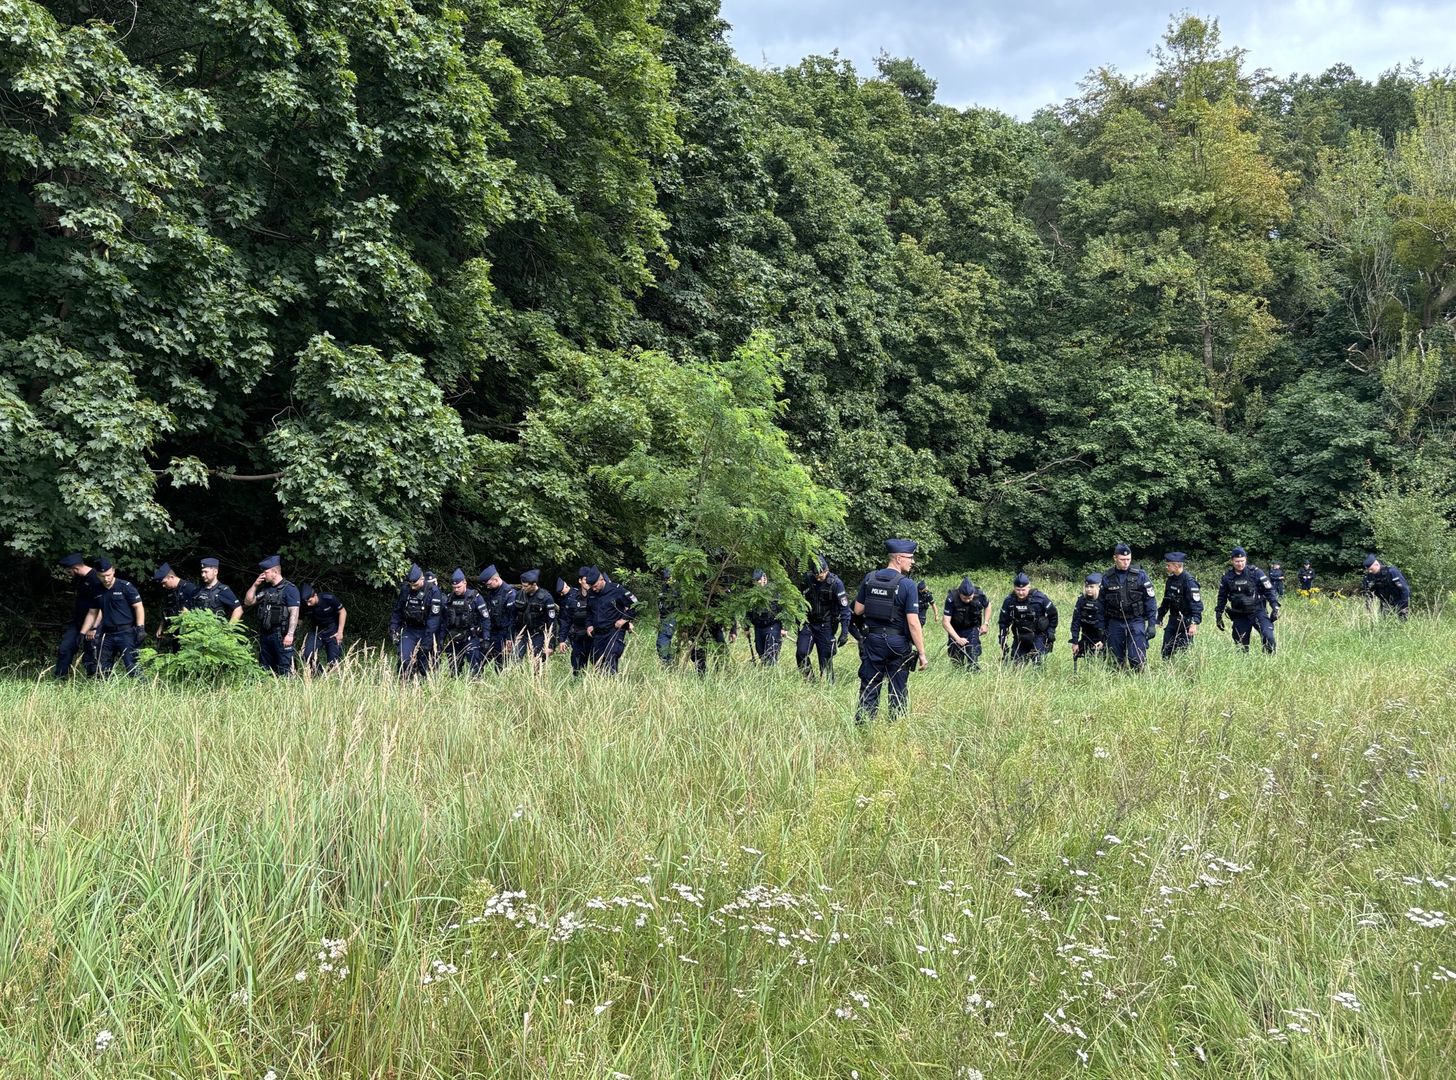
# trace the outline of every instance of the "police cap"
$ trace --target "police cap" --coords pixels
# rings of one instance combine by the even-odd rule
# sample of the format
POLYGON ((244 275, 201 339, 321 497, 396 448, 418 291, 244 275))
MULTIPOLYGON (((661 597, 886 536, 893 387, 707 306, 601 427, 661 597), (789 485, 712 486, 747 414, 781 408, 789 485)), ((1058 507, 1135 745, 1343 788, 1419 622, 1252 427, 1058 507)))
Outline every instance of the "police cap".
POLYGON ((1017 587, 1026 586, 1030 584, 1030 577, 1024 572, 1020 572, 1015 577, 1012 584, 1017 587))
POLYGON ((85 558, 83 554, 79 553, 71 553, 64 556, 58 561, 58 565, 63 568, 71 568, 85 562, 85 558))
POLYGON ((1096 572, 1087 574, 1084 580, 1084 584, 1093 585, 1100 585, 1102 582, 1102 575, 1096 572))
POLYGON ((407 576, 407 581, 411 583, 417 582, 422 580, 424 576, 423 570, 416 564, 411 564, 407 576))
POLYGON ((1230 553, 1230 558, 1246 557, 1246 552, 1244 548, 1240 546, 1235 546, 1230 553))
POLYGON ((314 586, 310 583, 304 582, 299 587, 299 595, 301 603, 306 604, 310 598, 314 597, 315 591, 314 586))
POLYGON ((1124 542, 1118 542, 1113 549, 1114 554, 1119 555, 1131 555, 1132 552, 1130 546, 1124 542))
POLYGON ((266 557, 258 563, 259 570, 269 570, 280 566, 281 562, 281 557, 276 554, 266 557))
POLYGON ((1364 557, 1363 564, 1364 568, 1369 569, 1378 560, 1376 554, 1370 553, 1364 557))
POLYGON ((453 570, 451 577, 452 583, 458 583, 467 581, 467 576, 463 570, 463 568, 458 567, 453 570))
POLYGON ((586 567, 582 576, 589 585, 594 585, 603 576, 600 570, 594 567, 586 567))
POLYGON ((827 561, 822 555, 815 555, 812 561, 812 572, 816 574, 822 572, 826 572, 829 568, 827 561))
POLYGON ((959 587, 959 593, 964 596, 970 596, 974 594, 975 586, 969 577, 964 577, 959 587))
POLYGON ((751 577, 752 581, 756 582, 760 580, 767 580, 767 576, 766 571, 761 568, 755 568, 752 572, 751 577))
POLYGON ((569 587, 565 580, 561 578, 557 578, 554 592, 557 594, 568 591, 569 587))
POLYGON ((217 569, 220 565, 219 559, 212 557, 205 557, 200 560, 200 566, 203 568, 210 568, 217 569))
POLYGON ((912 554, 916 553, 918 549, 918 545, 915 541, 906 539, 890 539, 885 542, 886 550, 891 554, 912 554))
POLYGON ((156 568, 153 575, 153 581, 160 582, 173 573, 170 563, 165 562, 156 568))
POLYGON ((539 582, 540 577, 540 573, 539 569, 529 569, 521 574, 520 580, 521 584, 534 584, 539 582))
POLYGON ((1187 561, 1187 557, 1186 553, 1176 551, 1167 553, 1163 556, 1164 562, 1175 563, 1183 563, 1187 561))
POLYGON ((106 557, 98 557, 92 565, 94 569, 99 572, 105 572, 113 569, 113 564, 106 557))
POLYGON ((583 566, 578 569, 577 576, 578 579, 585 578, 588 574, 594 570, 594 568, 590 566, 583 566))
POLYGON ((487 581, 492 578, 498 576, 498 571, 496 565, 492 564, 484 568, 480 573, 479 580, 483 581, 487 581))

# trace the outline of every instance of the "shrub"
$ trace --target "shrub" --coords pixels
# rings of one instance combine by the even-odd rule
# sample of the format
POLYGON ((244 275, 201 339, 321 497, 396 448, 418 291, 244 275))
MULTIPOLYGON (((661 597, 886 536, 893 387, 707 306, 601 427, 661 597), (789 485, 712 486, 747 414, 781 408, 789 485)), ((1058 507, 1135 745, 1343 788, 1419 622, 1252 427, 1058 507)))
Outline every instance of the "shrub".
POLYGON ((161 652, 152 647, 141 650, 140 660, 143 670, 168 681, 185 682, 236 682, 255 677, 259 669, 249 638, 249 632, 243 625, 224 622, 209 611, 194 610, 184 612, 170 620, 179 644, 177 652, 161 652))

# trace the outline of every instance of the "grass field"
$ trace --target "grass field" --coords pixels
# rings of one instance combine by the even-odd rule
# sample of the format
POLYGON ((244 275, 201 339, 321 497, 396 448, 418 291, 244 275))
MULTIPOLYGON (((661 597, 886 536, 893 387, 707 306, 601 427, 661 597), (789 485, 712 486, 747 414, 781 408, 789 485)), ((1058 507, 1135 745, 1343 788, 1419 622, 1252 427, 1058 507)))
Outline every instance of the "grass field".
POLYGON ((913 677, 910 715, 855 731, 851 645, 837 686, 804 684, 788 665, 767 674, 740 664, 705 679, 659 671, 646 633, 632 644, 625 678, 572 685, 560 673, 402 687, 374 666, 315 682, 196 694, 146 685, 0 682, 0 944, 0 1077, 130 1077, 633 1077, 1450 1077, 1456 1057, 1456 912, 1451 803, 1456 763, 1456 628, 1445 622, 1374 622, 1356 602, 1288 603, 1277 658, 1240 654, 1209 623, 1192 656, 1138 678, 1085 667, 1074 676, 1064 642, 1072 591, 1062 588, 1063 639, 1047 671, 953 672, 936 629, 930 671, 913 677))

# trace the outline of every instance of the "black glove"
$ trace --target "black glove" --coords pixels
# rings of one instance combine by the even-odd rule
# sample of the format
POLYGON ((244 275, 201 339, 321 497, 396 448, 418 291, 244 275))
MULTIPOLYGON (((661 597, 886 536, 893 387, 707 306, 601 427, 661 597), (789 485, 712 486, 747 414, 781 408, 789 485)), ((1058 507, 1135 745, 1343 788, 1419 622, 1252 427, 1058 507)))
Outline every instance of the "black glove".
POLYGON ((1225 629, 1225 624, 1222 613, 1217 613, 1215 619, 1217 629, 1222 633, 1225 629))
POLYGON ((1280 610, 1277 608, 1273 608, 1270 613, 1269 617, 1272 624, 1278 621, 1280 616, 1280 610))
POLYGON ((1156 638, 1158 628, 1156 624, 1147 627, 1146 640, 1150 642, 1156 638))
POLYGON ((836 642, 836 648, 843 648, 849 639, 849 633, 847 629, 841 631, 836 642))

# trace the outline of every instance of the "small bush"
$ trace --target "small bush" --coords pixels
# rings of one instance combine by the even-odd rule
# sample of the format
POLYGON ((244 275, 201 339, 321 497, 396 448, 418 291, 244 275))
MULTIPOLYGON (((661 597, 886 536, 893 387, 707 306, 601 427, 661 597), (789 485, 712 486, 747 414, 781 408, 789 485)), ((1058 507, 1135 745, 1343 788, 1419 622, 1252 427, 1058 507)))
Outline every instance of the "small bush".
POLYGON ((243 625, 224 622, 209 611, 185 611, 171 620, 179 645, 177 652, 161 652, 152 647, 141 650, 140 661, 143 670, 167 681, 220 683, 241 681, 255 676, 259 670, 247 629, 243 625))
POLYGON ((1456 502, 1451 479, 1439 470, 1420 466, 1410 476, 1394 479, 1374 476, 1367 485, 1362 509, 1381 560, 1399 567, 1411 585, 1412 603, 1437 613, 1456 588, 1456 529, 1450 524, 1456 502))

